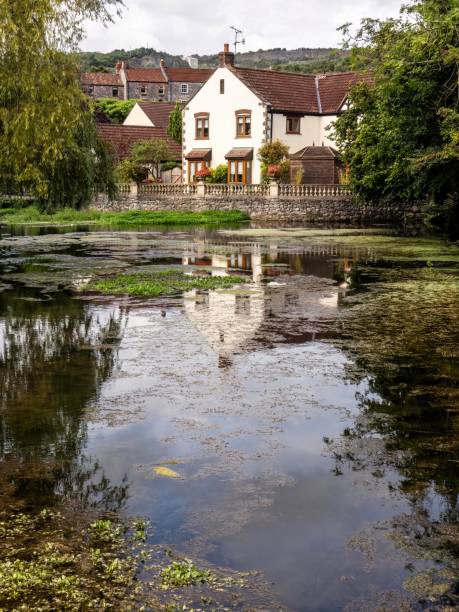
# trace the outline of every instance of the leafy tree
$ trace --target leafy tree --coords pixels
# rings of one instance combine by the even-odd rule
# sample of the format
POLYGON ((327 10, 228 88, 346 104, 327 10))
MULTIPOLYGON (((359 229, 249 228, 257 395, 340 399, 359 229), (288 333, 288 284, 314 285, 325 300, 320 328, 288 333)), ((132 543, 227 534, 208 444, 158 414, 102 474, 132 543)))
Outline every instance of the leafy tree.
POLYGON ((176 141, 177 143, 182 144, 182 111, 181 107, 179 103, 177 103, 174 109, 169 116, 169 120, 167 130, 168 135, 176 141))
POLYGON ((110 175, 110 159, 97 137, 94 124, 78 80, 78 66, 74 52, 84 33, 84 20, 100 18, 105 21, 110 19, 109 10, 119 4, 119 0, 1 0, 0 10, 0 186, 11 186, 29 191, 47 208, 56 207, 63 203, 80 206, 87 202, 96 184, 108 189, 110 185, 101 185, 110 175))
POLYGON ((99 98, 94 101, 94 106, 96 110, 101 110, 113 123, 122 124, 136 103, 140 101, 135 99, 123 100, 108 98, 99 98))
POLYGON ((334 136, 350 169, 350 180, 357 194, 367 200, 390 199, 402 201, 420 201, 425 203, 424 210, 427 221, 448 230, 452 236, 459 237, 459 27, 459 7, 456 0, 421 0, 402 9, 399 18, 384 21, 369 19, 364 20, 355 38, 350 39, 348 26, 344 27, 355 58, 369 66, 373 74, 372 82, 362 83, 355 87, 350 96, 351 108, 335 122, 334 136))
POLYGON ((119 182, 124 183, 129 183, 133 182, 138 184, 147 178, 148 174, 148 170, 142 165, 130 159, 126 159, 121 161, 118 165, 116 169, 116 177, 119 182))
POLYGON ((279 165, 279 179, 284 182, 289 179, 290 163, 287 158, 289 153, 289 147, 277 139, 276 140, 263 144, 258 151, 258 158, 261 163, 261 174, 263 182, 268 180, 268 166, 279 165))
POLYGON ((131 160, 136 163, 144 166, 148 168, 157 179, 161 176, 161 162, 170 161, 172 156, 167 143, 163 140, 159 139, 150 139, 152 140, 139 141, 132 147, 131 160))

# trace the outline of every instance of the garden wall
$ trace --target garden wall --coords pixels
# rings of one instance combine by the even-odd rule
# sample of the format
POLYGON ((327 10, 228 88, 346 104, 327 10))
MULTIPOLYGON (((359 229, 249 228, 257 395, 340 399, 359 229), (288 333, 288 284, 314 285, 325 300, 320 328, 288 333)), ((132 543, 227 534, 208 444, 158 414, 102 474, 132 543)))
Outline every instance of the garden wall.
POLYGON ((359 204, 351 196, 333 197, 282 197, 274 198, 267 196, 240 196, 236 195, 221 197, 217 196, 177 195, 138 195, 122 194, 114 201, 109 201, 104 195, 93 199, 92 207, 104 211, 150 210, 165 211, 190 211, 197 212, 205 210, 240 210, 248 214, 252 220, 288 222, 353 223, 387 223, 410 224, 420 222, 420 210, 418 206, 388 203, 372 204, 359 204))

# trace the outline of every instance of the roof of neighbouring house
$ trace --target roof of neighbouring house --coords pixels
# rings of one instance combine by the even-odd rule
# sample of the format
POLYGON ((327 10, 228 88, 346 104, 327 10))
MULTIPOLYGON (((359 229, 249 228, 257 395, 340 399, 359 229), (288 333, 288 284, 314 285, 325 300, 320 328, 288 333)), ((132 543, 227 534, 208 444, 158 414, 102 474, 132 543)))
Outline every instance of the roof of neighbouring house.
POLYGON ((149 102, 139 102, 138 104, 147 117, 151 120, 155 127, 162 127, 167 128, 169 120, 169 116, 175 107, 175 103, 159 102, 149 102))
POLYGON ((80 78, 82 85, 95 85, 118 86, 122 86, 123 84, 119 75, 112 73, 105 73, 99 72, 89 73, 81 73, 80 78))
POLYGON ((331 73, 324 75, 319 75, 317 79, 321 105, 322 114, 335 114, 340 111, 347 97, 352 86, 360 82, 366 82, 368 83, 372 81, 371 75, 354 72, 345 72, 341 73, 331 73))
POLYGON ((197 69, 185 67, 186 68, 181 68, 165 67, 166 74, 168 75, 169 81, 178 82, 184 82, 203 83, 208 80, 213 73, 215 69, 197 69))
POLYGON ((160 139, 166 141, 169 147, 173 159, 178 160, 182 158, 182 150, 181 145, 176 142, 167 135, 165 128, 161 127, 128 126, 113 124, 98 124, 97 127, 98 132, 103 141, 112 148, 117 159, 121 160, 129 156, 131 150, 134 144, 140 141, 155 139, 160 139))
POLYGON ((128 81, 135 82, 167 83, 167 79, 160 68, 126 68, 126 77, 128 81))
POLYGON ((340 156, 338 151, 332 147, 328 146, 307 146, 293 154, 289 155, 290 159, 332 159, 339 158, 340 156))
POLYGON ((368 81, 370 77, 355 72, 333 73, 318 76, 247 68, 231 67, 232 72, 263 101, 271 106, 273 110, 296 113, 313 114, 338 114, 352 86, 360 81, 368 81))

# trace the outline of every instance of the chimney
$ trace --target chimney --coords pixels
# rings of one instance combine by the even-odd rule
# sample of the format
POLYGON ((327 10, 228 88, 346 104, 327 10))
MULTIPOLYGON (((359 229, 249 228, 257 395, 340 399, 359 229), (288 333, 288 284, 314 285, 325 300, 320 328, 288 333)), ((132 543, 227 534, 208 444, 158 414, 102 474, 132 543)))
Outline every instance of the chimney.
POLYGON ((115 73, 118 74, 120 73, 122 66, 122 62, 117 62, 115 66, 115 73))
POLYGON ((160 69, 163 76, 166 82, 170 81, 169 80, 165 65, 164 59, 162 57, 160 60, 160 69))
POLYGON ((233 53, 230 51, 228 42, 224 44, 224 49, 223 51, 219 53, 218 58, 219 56, 219 67, 232 66, 234 66, 235 57, 233 53))

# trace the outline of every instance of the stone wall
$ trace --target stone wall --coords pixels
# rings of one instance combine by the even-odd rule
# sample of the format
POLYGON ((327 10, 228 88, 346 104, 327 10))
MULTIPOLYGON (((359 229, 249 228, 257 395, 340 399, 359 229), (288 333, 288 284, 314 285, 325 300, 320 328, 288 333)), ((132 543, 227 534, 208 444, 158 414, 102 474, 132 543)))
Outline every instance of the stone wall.
POLYGON ((148 210, 195 211, 195 212, 212 209, 219 210, 240 210, 248 214, 252 220, 260 220, 286 222, 351 223, 383 223, 408 224, 420 222, 421 218, 419 206, 388 203, 372 204, 360 204, 351 197, 319 198, 273 198, 257 196, 228 197, 185 195, 164 196, 158 195, 140 195, 134 196, 126 194, 114 201, 109 201, 104 195, 93 200, 92 206, 97 209, 107 211, 148 210))

